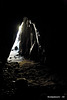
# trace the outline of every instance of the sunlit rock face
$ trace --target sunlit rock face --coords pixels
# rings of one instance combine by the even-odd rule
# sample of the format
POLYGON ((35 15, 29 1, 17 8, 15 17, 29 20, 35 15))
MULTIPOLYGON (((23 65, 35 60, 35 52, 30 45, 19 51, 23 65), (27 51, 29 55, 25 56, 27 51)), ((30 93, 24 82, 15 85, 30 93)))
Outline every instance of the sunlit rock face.
POLYGON ((8 58, 7 61, 10 62, 17 62, 21 61, 25 58, 35 60, 36 58, 37 60, 40 54, 41 46, 39 41, 40 35, 36 28, 34 23, 31 22, 31 20, 27 20, 29 19, 25 17, 23 20, 23 21, 19 27, 18 33, 17 34, 16 39, 14 43, 8 58))

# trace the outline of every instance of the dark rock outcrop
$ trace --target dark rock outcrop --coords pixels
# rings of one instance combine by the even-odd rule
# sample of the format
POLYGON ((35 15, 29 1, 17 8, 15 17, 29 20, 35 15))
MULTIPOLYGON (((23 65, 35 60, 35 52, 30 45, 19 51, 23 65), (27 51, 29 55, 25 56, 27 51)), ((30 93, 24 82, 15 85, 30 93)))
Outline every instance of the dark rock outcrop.
POLYGON ((40 56, 42 51, 41 50, 41 45, 39 40, 40 36, 40 35, 37 31, 36 26, 35 28, 35 24, 34 24, 29 20, 27 20, 29 19, 25 17, 23 20, 23 25, 21 31, 22 31, 19 37, 20 41, 19 48, 19 53, 21 56, 25 56, 24 57, 29 59, 29 58, 36 61, 37 59, 38 61, 40 57, 41 60, 40 56), (35 56, 36 54, 36 58, 35 56))

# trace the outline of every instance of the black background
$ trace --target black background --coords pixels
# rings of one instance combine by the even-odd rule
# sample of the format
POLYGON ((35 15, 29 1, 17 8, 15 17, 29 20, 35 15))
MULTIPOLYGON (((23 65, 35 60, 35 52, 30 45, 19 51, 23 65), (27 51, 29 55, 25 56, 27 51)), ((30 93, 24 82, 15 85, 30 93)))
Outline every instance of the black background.
POLYGON ((3 61, 5 61, 8 56, 12 46, 15 39, 16 34, 18 30, 18 26, 20 25, 23 20, 23 17, 27 17, 35 23, 37 28, 40 33, 41 37, 41 43, 43 47, 44 45, 46 52, 46 59, 47 57, 46 64, 49 65, 53 65, 58 66, 63 63, 64 58, 65 48, 66 44, 65 46, 66 40, 65 42, 66 34, 66 10, 67 12, 66 6, 67 8, 66 3, 66 1, 60 0, 62 1, 57 0, 59 1, 54 0, 56 1, 48 1, 50 0, 44 1, 18 1, 20 0, 14 1, 6 1, 2 0, 1 3, 0 8, 1 6, 0 18, 1 16, 0 20, 1 24, 0 30, 1 28, 0 37, 0 59, 3 61))

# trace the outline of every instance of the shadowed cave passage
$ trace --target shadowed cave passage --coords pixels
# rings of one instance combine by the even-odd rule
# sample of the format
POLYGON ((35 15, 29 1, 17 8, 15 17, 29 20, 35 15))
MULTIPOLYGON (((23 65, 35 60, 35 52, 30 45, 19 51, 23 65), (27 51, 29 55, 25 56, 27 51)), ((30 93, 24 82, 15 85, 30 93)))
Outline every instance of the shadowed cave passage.
MULTIPOLYGON (((50 23, 48 20, 48 22, 43 20, 44 18, 43 16, 40 20, 40 18, 38 19, 38 23, 36 23, 36 27, 37 25, 38 27, 37 29, 39 30, 41 38, 42 38, 41 43, 43 47, 43 43, 45 43, 46 50, 45 54, 46 52, 46 57, 47 57, 46 61, 47 65, 45 69, 45 65, 44 64, 44 69, 43 69, 42 65, 37 67, 31 68, 30 65, 28 65, 27 61, 25 61, 26 65, 24 65, 20 68, 17 67, 19 67, 16 63, 16 67, 15 65, 14 67, 15 63, 10 63, 10 65, 8 64, 4 66, 4 72, 5 70, 4 75, 5 77, 4 78, 5 82, 3 82, 7 85, 3 85, 4 89, 3 88, 1 93, 3 93, 2 96, 4 95, 6 96, 10 95, 14 96, 13 94, 15 93, 15 89, 17 88, 16 96, 18 93, 20 97, 20 94, 23 94, 23 87, 24 85, 22 86, 22 83, 26 82, 26 80, 28 81, 28 85, 27 84, 27 82, 25 87, 27 86, 31 86, 31 84, 36 86, 32 86, 36 88, 37 87, 37 84, 42 86, 44 83, 45 87, 42 87, 47 89, 46 90, 46 92, 42 92, 45 91, 45 89, 43 91, 43 89, 41 90, 40 88, 40 91, 35 94, 32 91, 32 94, 30 90, 29 94, 30 92, 34 98, 34 94, 36 99, 37 93, 39 93, 38 95, 38 97, 40 93, 43 93, 40 96, 42 97, 51 93, 51 95, 54 94, 54 95, 56 94, 60 95, 61 94, 66 95, 67 91, 66 86, 67 88, 66 83, 66 79, 67 81, 66 76, 67 76, 66 73, 66 68, 64 65, 62 68, 60 61, 61 63, 60 57, 62 60, 62 50, 63 49, 59 48, 63 46, 60 46, 61 42, 61 41, 63 38, 61 40, 60 37, 62 32, 62 30, 64 34, 63 27, 62 23, 58 22, 58 21, 62 19, 59 19, 58 19, 56 23, 56 21, 52 22, 52 19, 50 23), (47 69, 47 71, 50 67, 50 72, 48 71, 47 73, 46 69, 47 69), (17 81, 19 85, 15 85, 15 84, 17 81), (45 25, 42 24, 46 23, 45 24, 45 25), (60 43, 59 40, 59 38, 60 39, 60 43), (58 71, 59 75, 57 73, 58 71), (37 80, 39 81, 34 81, 37 80), (42 68, 43 70, 41 70, 42 68), (11 89, 10 87, 11 85, 11 89), (14 86, 16 86, 14 87, 12 86, 14 86), (22 89, 20 88, 22 87, 22 89), (51 92, 52 90, 52 94, 51 92), (17 79, 18 78, 20 79, 17 79), (19 92, 20 91, 22 92, 19 92)), ((5 55, 8 55, 11 47, 14 44, 10 42, 13 41, 9 39, 9 41, 8 41, 7 37, 5 41, 7 43, 5 47, 5 43, 3 43, 3 48, 1 50, 4 54, 5 55), (6 54, 5 54, 4 50, 4 48, 6 52, 7 50, 6 54), (10 45, 7 44, 9 43, 10 45)), ((0 56, 1 57, 2 57, 2 61, 4 58, 4 62, 7 57, 2 55, 2 56, 0 56)), ((26 96, 27 94, 27 93, 25 94, 26 91, 24 93, 26 96)), ((27 89, 25 88, 24 87, 24 91, 25 90, 27 89)), ((0 39, 1 43, 3 42, 0 39)), ((37 89, 38 91, 39 87, 38 85, 38 89, 37 89)), ((30 93, 29 96, 30 98, 30 93)), ((59 17, 61 18, 61 16, 59 17)), ((3 31, 5 31, 4 29, 3 31)), ((16 50, 18 50, 17 48, 16 50)), ((20 65, 22 65, 21 63, 20 65)), ((12 37, 12 34, 11 35, 12 37)), ((5 36, 6 38, 6 35, 5 36)))
POLYGON ((24 5, 24 7, 22 2, 16 1, 11 2, 1 0, 2 4, 0 7, 3 6, 1 10, 0 19, 0 26, 1 24, 0 33, 0 74, 0 96, 4 97, 9 96, 10 98, 14 95, 16 99, 17 95, 20 99, 20 94, 22 98, 28 97, 29 99, 43 100, 46 95, 66 95, 67 93, 67 73, 65 61, 62 60, 65 60, 66 52, 65 53, 66 47, 66 41, 67 39, 64 37, 66 37, 67 29, 67 17, 66 13, 67 11, 66 0, 62 0, 60 2, 55 0, 56 1, 52 0, 52 1, 47 0, 44 2, 37 3, 33 1, 30 4, 29 0, 27 3, 25 0, 24 5), (31 65, 30 66, 29 61, 23 61, 27 64, 22 63, 19 67, 18 63, 14 63, 6 64, 5 63, 13 45, 15 39, 15 37, 13 41, 14 33, 16 34, 17 32, 15 26, 16 28, 17 23, 23 22, 22 21, 24 16, 26 16, 26 15, 34 22, 40 34, 41 40, 41 46, 44 47, 45 45, 46 61, 46 67, 44 64, 44 67, 39 65, 31 65), (50 73, 49 71, 48 69, 50 69, 50 73), (32 99, 31 97, 30 95, 32 95, 32 99), (37 86, 34 86, 35 84, 37 86), (4 66, 2 65, 5 64, 4 66), (4 78, 4 83, 3 81, 4 78), (65 5, 64 2, 65 1, 65 5), (33 16, 32 14, 33 12, 33 16), (3 70, 3 74, 2 72, 3 70), (2 82, 1 80, 2 78, 2 82), (28 81, 28 85, 27 83, 28 81), (33 86, 31 86, 32 84, 33 86), (29 91, 30 89, 30 93, 29 91), (35 89, 35 93, 34 91, 35 89), (28 5, 25 5, 26 4, 28 5))

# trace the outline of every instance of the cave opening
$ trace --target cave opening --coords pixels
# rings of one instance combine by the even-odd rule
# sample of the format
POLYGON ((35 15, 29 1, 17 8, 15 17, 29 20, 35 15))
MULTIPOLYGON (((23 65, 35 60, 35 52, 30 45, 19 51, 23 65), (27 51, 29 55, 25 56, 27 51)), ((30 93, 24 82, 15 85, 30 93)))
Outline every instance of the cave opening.
POLYGON ((15 41, 12 47, 8 58, 7 57, 7 62, 20 62, 24 60, 25 58, 28 59, 43 61, 45 62, 45 58, 43 54, 45 53, 45 49, 42 49, 40 41, 40 35, 34 23, 30 22, 32 21, 27 19, 29 18, 25 17, 24 16, 23 21, 19 27, 16 37, 15 41), (36 58, 35 56, 36 54, 36 58), (40 57, 42 58, 39 58, 40 57))

